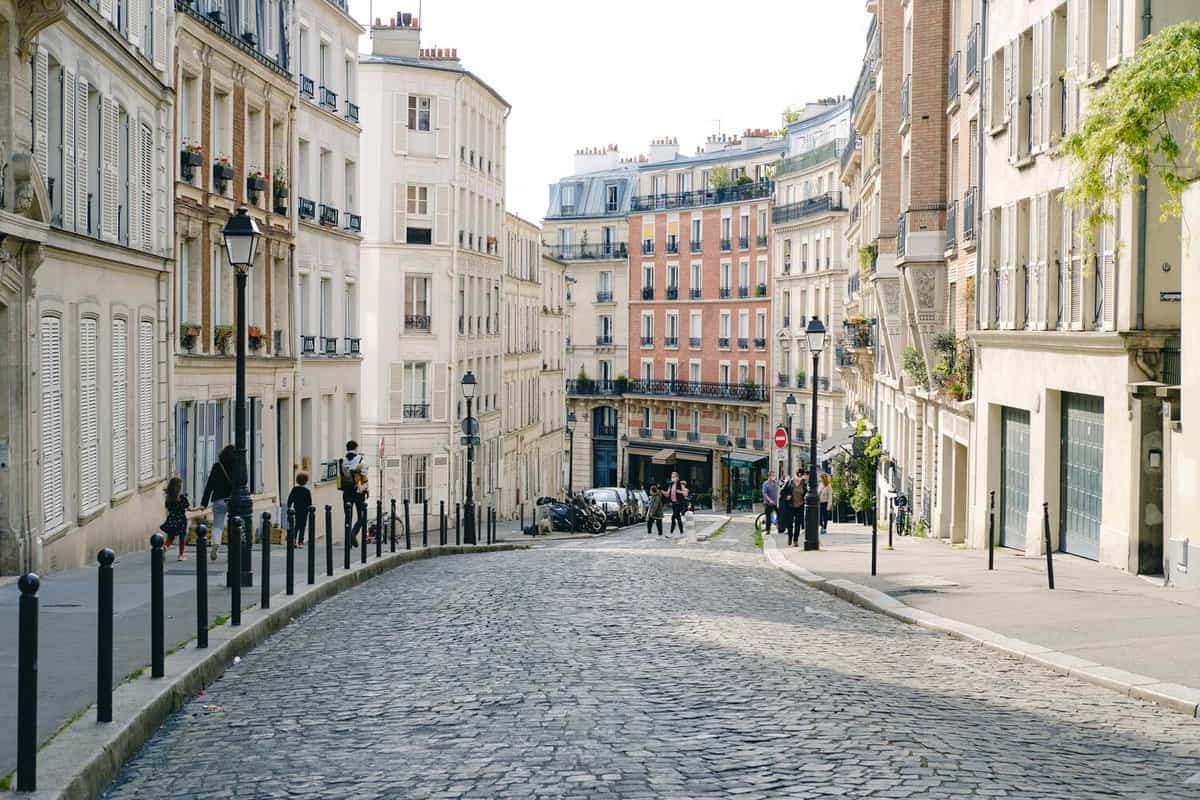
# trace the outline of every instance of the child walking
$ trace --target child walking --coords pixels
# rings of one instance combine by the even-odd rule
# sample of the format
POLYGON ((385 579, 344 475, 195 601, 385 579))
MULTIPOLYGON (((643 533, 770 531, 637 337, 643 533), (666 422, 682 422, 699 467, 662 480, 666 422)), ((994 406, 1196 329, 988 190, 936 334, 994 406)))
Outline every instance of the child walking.
POLYGON ((312 504, 312 493, 307 487, 309 476, 305 471, 299 471, 296 476, 296 486, 291 490, 287 502, 287 508, 293 510, 295 515, 296 539, 295 543, 298 548, 303 545, 307 525, 309 518, 309 509, 312 504))
POLYGON ((663 534, 663 522, 665 498, 657 484, 652 484, 649 493, 650 498, 647 513, 647 534, 652 533, 654 527, 657 526, 657 535, 661 537, 663 534))
POLYGON ((170 548, 178 538, 178 561, 186 560, 185 550, 187 538, 187 519, 186 514, 190 506, 190 501, 182 492, 182 479, 178 477, 172 477, 165 488, 165 496, 166 520, 158 527, 167 537, 166 547, 170 548))

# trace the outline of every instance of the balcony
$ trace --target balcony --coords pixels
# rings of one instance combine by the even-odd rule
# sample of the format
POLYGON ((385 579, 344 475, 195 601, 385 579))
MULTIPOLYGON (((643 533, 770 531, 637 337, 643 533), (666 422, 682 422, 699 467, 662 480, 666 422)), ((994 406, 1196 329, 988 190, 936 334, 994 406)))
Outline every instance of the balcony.
POLYGON ((1181 350, 1178 348, 1164 348, 1162 351, 1162 382, 1169 386, 1178 386, 1181 382, 1181 350))
POLYGON ((641 293, 641 300, 654 300, 654 287, 647 286, 642 288, 641 293))
POLYGON ((415 331, 427 333, 431 330, 431 317, 428 315, 405 315, 404 320, 404 327, 406 331, 415 331))
POLYGON ((677 430, 671 429, 664 429, 663 432, 663 438, 666 440, 676 440, 678 434, 677 430))
POLYGON ((734 438, 735 447, 742 448, 747 448, 747 438, 743 436, 734 438))
POLYGON ((313 200, 302 197, 297 197, 298 209, 298 214, 300 219, 306 219, 311 220, 315 218, 316 214, 316 204, 313 200))
POLYGON ((648 428, 638 428, 638 434, 639 438, 644 439, 648 439, 652 438, 652 429, 648 428))
POLYGON ((774 185, 772 180, 762 180, 752 183, 715 189, 699 190, 670 194, 644 195, 631 198, 631 210, 635 212, 685 208, 707 206, 769 198, 773 195, 774 185))
POLYGON ((848 221, 851 226, 855 225, 858 221, 860 216, 860 205, 857 201, 849 210, 849 214, 848 221))
POLYGON ((978 81, 979 73, 979 58, 978 47, 980 24, 975 22, 968 35, 966 44, 965 83, 968 88, 972 86, 978 81))
POLYGON ((345 118, 348 120, 357 124, 360 120, 360 109, 358 105, 347 100, 345 102, 345 118))
POLYGON ((719 348, 728 350, 730 347, 730 341, 731 341, 729 337, 719 337, 718 342, 719 348))
POLYGON ((602 334, 596 336, 596 346, 613 346, 613 337, 610 335, 606 335, 602 334))
POLYGON ((776 207, 772 214, 772 220, 775 225, 782 224, 798 220, 820 213, 845 210, 841 191, 833 191, 794 203, 776 207))
POLYGON ((737 293, 738 298, 744 299, 749 297, 749 287, 745 286, 739 286, 737 293))
POLYGON ((627 390, 629 382, 623 379, 618 380, 606 379, 569 379, 565 382, 568 395, 585 396, 619 396, 627 390))
POLYGON ((737 341, 739 351, 740 350, 745 351, 749 350, 749 345, 750 341, 748 337, 739 337, 737 341))
POLYGON ((897 225, 896 254, 898 258, 904 258, 906 251, 906 213, 901 213, 898 218, 897 225))
POLYGON ((749 235, 745 235, 738 238, 738 243, 739 249, 744 250, 749 249, 749 235))
POLYGON ((642 347, 653 347, 654 343, 654 338, 651 334, 651 336, 642 336, 640 339, 640 343, 642 347))
POLYGON ((754 439, 751 443, 752 448, 755 450, 765 450, 765 441, 762 439, 754 439))
POLYGON ((636 379, 627 381, 626 394, 658 396, 687 397, 716 400, 726 400, 744 402, 765 402, 768 394, 766 386, 751 384, 730 384, 673 380, 636 379))
POLYGON ((837 159, 847 143, 847 138, 839 138, 827 142, 819 146, 800 154, 782 159, 776 164, 776 176, 781 177, 806 170, 819 164, 837 159))
POLYGON ((688 431, 686 435, 687 441, 692 442, 698 442, 700 439, 700 433, 697 431, 688 431))
POLYGON ((786 373, 777 373, 777 387, 782 388, 790 388, 790 376, 786 373))
POLYGON ((765 283, 761 283, 756 285, 755 290, 755 297, 767 297, 767 287, 765 283))
POLYGON ((802 428, 795 428, 792 439, 794 443, 802 444, 808 446, 810 443, 808 436, 808 432, 802 428))
POLYGON ((963 203, 963 215, 962 224, 963 238, 964 242, 973 242, 975 238, 976 200, 978 192, 977 187, 972 187, 964 194, 963 203))
POLYGON ((666 247, 666 252, 669 254, 679 254, 679 244, 677 239, 672 238, 667 240, 666 247))
POLYGON ((900 98, 900 124, 899 129, 902 136, 906 132, 911 122, 911 75, 907 75, 902 84, 900 98))
POLYGON ((679 296, 679 291, 677 286, 668 286, 666 290, 666 300, 677 300, 679 296))
POLYGON ((956 219, 958 206, 957 202, 953 202, 948 205, 946 213, 945 230, 945 246, 947 251, 952 251, 956 249, 957 241, 956 219))
POLYGON ((695 300, 702 298, 702 289, 693 287, 689 291, 689 298, 695 300))
POLYGON ((791 324, 790 316, 782 316, 781 324, 784 329, 790 328, 791 324))
POLYGON ((314 98, 314 80, 311 78, 302 74, 299 76, 300 86, 300 96, 312 99, 314 98))
POLYGON ((644 240, 642 244, 642 255, 654 255, 655 251, 655 242, 652 240, 644 240))
POLYGON ((767 342, 766 343, 766 338, 760 338, 756 337, 754 340, 754 346, 756 350, 765 350, 767 342))
POLYGON ((689 249, 691 253, 702 253, 702 242, 698 240, 691 240, 689 243, 689 249))
POLYGON ((326 337, 322 336, 321 339, 322 347, 321 354, 328 356, 332 356, 337 354, 337 337, 326 337))
POLYGON ((861 144, 860 139, 852 127, 850 137, 846 140, 846 144, 842 149, 840 155, 840 165, 842 174, 847 173, 856 154, 860 154, 861 144))
POLYGON ((320 203, 319 220, 320 224, 324 225, 337 226, 339 215, 338 209, 320 203))
POLYGON ((721 434, 716 437, 717 444, 720 446, 730 446, 730 439, 727 435, 721 434))
POLYGON ((768 237, 764 234, 760 234, 756 236, 756 246, 760 248, 767 246, 768 242, 768 237))
MULTIPOLYGON (((865 58, 851 99, 851 111, 852 119, 857 119, 860 111, 869 102, 874 102, 875 76, 875 64, 872 60, 865 58)), ((876 24, 875 17, 872 17, 872 26, 876 24)))
POLYGON ((611 291, 598 291, 596 294, 596 303, 613 303, 613 295, 611 291))
POLYGON ((320 86, 320 94, 319 105, 328 110, 336 112, 337 106, 337 94, 325 86, 320 86))
POLYGON ((702 339, 699 337, 689 337, 689 349, 701 349, 702 345, 702 339))
POLYGON ((720 241, 720 250, 723 252, 730 252, 732 249, 732 240, 728 238, 722 238, 720 241))
POLYGON ((847 351, 841 342, 835 347, 834 358, 834 362, 837 367, 841 369, 848 369, 855 366, 857 359, 855 353, 847 351))
POLYGON ((350 212, 346 212, 346 222, 345 229, 355 233, 361 232, 361 216, 350 212))
POLYGON ((301 351, 302 355, 315 355, 316 351, 316 336, 311 336, 301 335, 301 351))
POLYGON ((668 336, 664 338, 664 347, 670 349, 677 349, 679 346, 679 341, 678 337, 668 336))
POLYGON ((345 353, 351 355, 361 355, 361 337, 347 337, 344 339, 345 343, 345 353))
POLYGON ((959 101, 960 89, 960 85, 959 81, 960 71, 961 51, 956 51, 951 58, 948 67, 948 91, 947 101, 948 109, 952 110, 957 107, 959 101))
POLYGON ((426 403, 405 403, 403 407, 403 413, 404 419, 429 419, 429 405, 426 403))
POLYGON ((626 242, 604 242, 595 244, 570 244, 548 245, 547 248, 555 258, 565 261, 590 260, 614 260, 623 259, 628 256, 628 246, 626 242))

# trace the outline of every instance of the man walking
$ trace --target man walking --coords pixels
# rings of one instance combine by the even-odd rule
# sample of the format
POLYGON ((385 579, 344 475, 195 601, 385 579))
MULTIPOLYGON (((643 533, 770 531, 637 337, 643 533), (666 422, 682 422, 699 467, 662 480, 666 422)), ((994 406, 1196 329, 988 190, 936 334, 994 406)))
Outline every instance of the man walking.
POLYGON ((359 543, 357 538, 359 531, 366 531, 367 520, 368 474, 364 456, 357 452, 358 446, 356 441, 351 440, 346 443, 347 452, 343 458, 339 459, 338 486, 342 493, 343 506, 350 505, 356 514, 356 520, 351 531, 354 547, 359 543))
POLYGON ((790 499, 791 509, 791 526, 788 532, 788 545, 793 546, 798 546, 804 529, 804 518, 807 487, 806 477, 803 470, 797 470, 792 482, 794 490, 790 499))
POLYGON ((767 479, 762 486, 762 501, 764 506, 765 526, 765 533, 769 535, 773 518, 777 518, 778 513, 779 495, 779 487, 776 481, 773 473, 768 473, 767 479))
POLYGON ((789 545, 791 543, 794 520, 792 501, 794 493, 799 491, 795 480, 781 471, 784 476, 783 482, 779 491, 778 521, 777 521, 779 533, 787 533, 789 545))

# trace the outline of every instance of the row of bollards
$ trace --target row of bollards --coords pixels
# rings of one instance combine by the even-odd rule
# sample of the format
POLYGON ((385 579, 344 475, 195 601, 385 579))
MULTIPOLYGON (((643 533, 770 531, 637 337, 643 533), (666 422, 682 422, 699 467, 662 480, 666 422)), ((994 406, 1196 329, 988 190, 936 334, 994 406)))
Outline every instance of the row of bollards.
MULTIPOLYGON (((36 791, 38 666, 39 576, 30 572, 18 580, 19 593, 17 747, 17 791, 36 791)), ((97 722, 106 723, 113 720, 114 594, 115 551, 105 547, 98 552, 97 655, 97 722)), ((165 537, 157 531, 151 537, 151 622, 150 641, 152 678, 165 677, 165 537)), ((285 588, 287 596, 295 593, 295 552, 298 536, 306 536, 307 585, 316 584, 316 507, 287 512, 285 588)), ((208 594, 208 527, 200 523, 195 532, 196 649, 206 649, 209 643, 208 594)), ((374 534, 376 557, 382 557, 383 537, 388 536, 390 553, 398 548, 396 500, 391 499, 386 520, 383 501, 377 500, 374 534)), ((271 513, 261 514, 261 609, 271 608, 271 513)), ((241 574, 241 547, 247 521, 239 517, 230 517, 228 549, 231 575, 241 574)), ((334 576, 333 508, 325 505, 325 576, 334 576)), ((352 503, 344 503, 344 569, 351 569, 352 503)), ((241 580, 233 580, 230 587, 231 600, 230 625, 240 627, 242 611, 241 580)), ((448 518, 445 500, 439 503, 439 544, 448 545, 448 518)), ((411 551, 410 501, 403 500, 404 548, 411 551)), ((370 525, 363 514, 361 536, 361 563, 366 564, 370 525)), ((488 507, 486 542, 496 541, 496 512, 488 507)), ((423 527, 422 543, 429 546, 429 501, 422 500, 423 527)), ((460 504, 455 504, 455 545, 460 544, 460 504)), ((480 529, 484 510, 480 508, 480 529)))

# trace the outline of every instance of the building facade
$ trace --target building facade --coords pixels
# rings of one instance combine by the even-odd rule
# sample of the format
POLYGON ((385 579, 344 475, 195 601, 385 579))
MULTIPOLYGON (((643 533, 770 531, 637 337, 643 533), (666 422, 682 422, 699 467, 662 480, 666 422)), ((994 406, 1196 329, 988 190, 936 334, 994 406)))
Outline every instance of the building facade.
POLYGON ((371 345, 362 357, 362 440, 370 453, 379 453, 384 495, 412 501, 453 501, 464 494, 466 458, 459 421, 467 414, 459 383, 468 370, 475 375, 478 388, 472 411, 480 426, 473 476, 476 502, 492 505, 499 495, 502 444, 503 350, 500 321, 503 271, 505 132, 509 106, 497 92, 462 66, 454 49, 422 48, 420 21, 405 13, 371 27, 372 54, 360 56, 359 93, 366 118, 361 143, 362 185, 364 239, 361 257, 361 334, 371 345))
POLYGON ((572 328, 571 314, 574 307, 567 300, 567 262, 543 253, 541 272, 542 308, 539 337, 542 344, 539 384, 539 419, 541 435, 536 443, 535 474, 536 483, 530 487, 529 498, 526 502, 526 513, 532 518, 531 507, 538 497, 547 496, 561 497, 566 483, 567 443, 564 439, 567 409, 566 378, 570 374, 567 339, 572 328))

